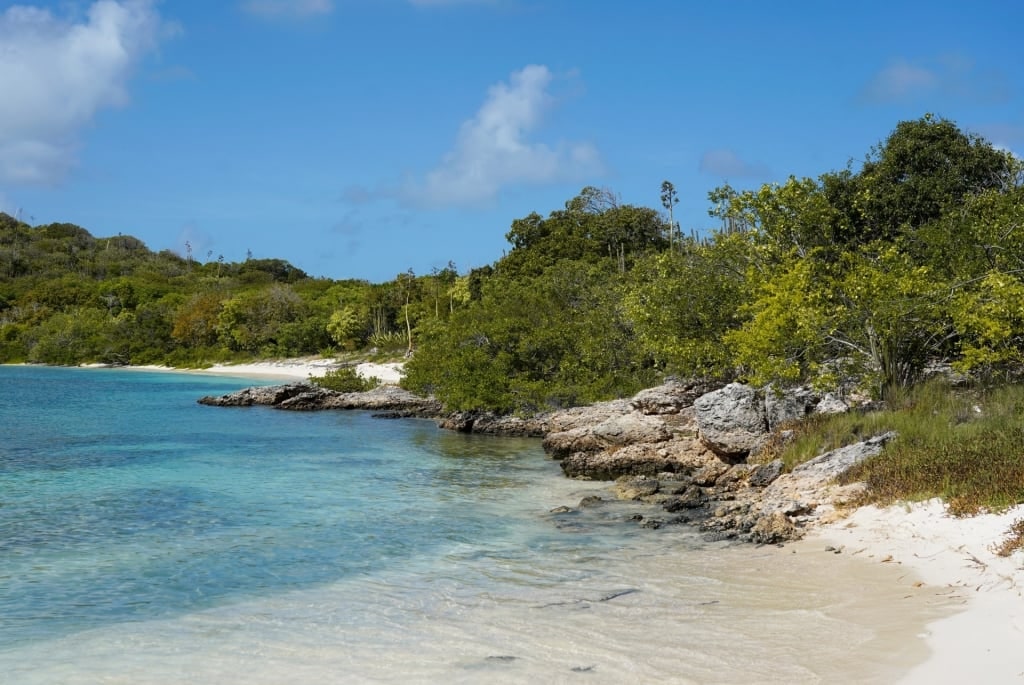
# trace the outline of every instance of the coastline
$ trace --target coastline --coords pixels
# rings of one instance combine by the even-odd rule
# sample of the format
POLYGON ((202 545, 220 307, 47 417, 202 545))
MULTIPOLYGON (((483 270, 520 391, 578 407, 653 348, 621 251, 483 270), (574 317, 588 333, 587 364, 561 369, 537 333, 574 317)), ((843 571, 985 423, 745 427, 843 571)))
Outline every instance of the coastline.
POLYGON ((906 673, 899 683, 969 682, 1024 683, 1024 657, 1019 649, 1024 642, 1024 550, 1007 557, 996 556, 992 548, 1001 542, 1013 522, 1024 517, 1024 504, 1002 513, 955 518, 946 513, 944 504, 936 499, 920 503, 900 504, 882 508, 872 505, 860 507, 844 519, 814 529, 800 544, 812 550, 831 546, 846 554, 875 563, 900 565, 919 581, 907 581, 907 594, 930 592, 962 607, 957 613, 928 625, 924 638, 930 650, 929 658, 906 673))
MULTIPOLYGON (((1024 504, 1000 514, 985 514, 968 518, 949 517, 941 501, 933 500, 923 503, 860 507, 839 520, 816 523, 793 549, 817 559, 811 563, 829 566, 827 547, 837 548, 843 556, 907 570, 897 580, 909 596, 919 596, 956 612, 929 624, 920 637, 930 652, 927 659, 905 672, 899 682, 918 683, 960 680, 971 682, 1024 682, 1024 658, 1019 655, 1020 644, 1024 644, 1024 552, 1019 551, 1008 557, 999 557, 992 551, 1016 520, 1024 518, 1024 504)), ((120 367, 139 370, 223 375, 266 380, 304 380, 341 364, 331 359, 293 359, 233 365, 217 365, 208 369, 183 369, 153 366, 120 367)), ((386 383, 400 379, 401 364, 365 364, 357 365, 359 375, 379 377, 386 383)), ((894 616, 903 609, 893 605, 894 616)))
MULTIPOLYGON (((78 368, 111 368, 128 370, 232 376, 260 380, 306 381, 311 376, 321 375, 328 371, 341 367, 345 363, 329 358, 298 358, 233 364, 215 364, 206 368, 184 368, 159 365, 140 365, 114 366, 107 364, 82 364, 78 368)), ((361 362, 355 365, 356 373, 364 378, 376 377, 385 385, 397 385, 402 378, 404 365, 400 362, 383 363, 361 362)))

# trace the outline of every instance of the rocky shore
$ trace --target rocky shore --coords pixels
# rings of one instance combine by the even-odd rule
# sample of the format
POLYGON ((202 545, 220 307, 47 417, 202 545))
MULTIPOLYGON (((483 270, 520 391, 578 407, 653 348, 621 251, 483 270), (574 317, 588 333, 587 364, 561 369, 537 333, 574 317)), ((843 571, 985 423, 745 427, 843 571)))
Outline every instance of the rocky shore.
MULTIPOLYGON (((362 409, 384 418, 434 418, 441 428, 465 432, 542 438, 545 452, 559 462, 566 477, 614 481, 614 498, 648 503, 658 512, 638 519, 641 526, 652 528, 675 524, 699 526, 708 540, 732 539, 760 543, 776 543, 799 538, 815 524, 835 520, 838 507, 853 501, 862 493, 862 485, 836 486, 834 478, 851 466, 879 452, 892 435, 883 435, 821 455, 785 474, 781 460, 767 458, 770 443, 786 440, 785 425, 811 414, 848 411, 847 404, 833 395, 819 395, 801 387, 778 393, 738 384, 715 387, 703 382, 673 380, 624 400, 617 400, 524 418, 479 412, 444 413, 440 403, 387 384, 363 393, 339 393, 304 382, 266 387, 252 387, 218 397, 203 397, 200 404, 224 407, 262 405, 287 410, 362 409)), ((599 506, 607 501, 591 498, 580 506, 599 506)))

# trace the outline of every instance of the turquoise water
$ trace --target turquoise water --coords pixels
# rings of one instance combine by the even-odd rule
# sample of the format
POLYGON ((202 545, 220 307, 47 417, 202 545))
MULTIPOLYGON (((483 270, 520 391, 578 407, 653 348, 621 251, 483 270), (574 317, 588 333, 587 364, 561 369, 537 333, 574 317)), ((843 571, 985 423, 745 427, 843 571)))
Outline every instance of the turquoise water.
POLYGON ((813 682, 850 671, 890 674, 922 649, 912 638, 924 622, 925 609, 904 604, 895 618, 887 607, 902 591, 888 576, 830 559, 827 566, 801 564, 791 551, 702 545, 687 529, 641 530, 627 519, 636 508, 611 505, 573 514, 550 513, 606 486, 565 480, 534 440, 498 439, 439 431, 431 421, 374 419, 364 412, 291 413, 262 408, 213 408, 196 405, 197 397, 239 389, 252 381, 199 375, 110 370, 0 367, 0 672, 4 683, 641 682, 728 682, 739 678, 781 682, 813 682), (822 647, 810 656, 772 640, 780 631, 816 635, 822 647), (850 573, 862 595, 835 584, 850 573), (862 607, 864 589, 880 606, 862 607))
POLYGON ((533 474, 553 470, 537 457, 536 441, 499 440, 440 433, 430 421, 379 421, 362 412, 295 414, 262 408, 218 409, 196 405, 197 397, 237 389, 244 381, 188 375, 100 370, 17 368, 0 368, 0 423, 4 437, 0 459, 0 647, 112 622, 158 618, 213 606, 221 602, 332 581, 354 574, 367 574, 443 546, 502 536, 509 522, 486 514, 489 506, 507 496, 533 474))

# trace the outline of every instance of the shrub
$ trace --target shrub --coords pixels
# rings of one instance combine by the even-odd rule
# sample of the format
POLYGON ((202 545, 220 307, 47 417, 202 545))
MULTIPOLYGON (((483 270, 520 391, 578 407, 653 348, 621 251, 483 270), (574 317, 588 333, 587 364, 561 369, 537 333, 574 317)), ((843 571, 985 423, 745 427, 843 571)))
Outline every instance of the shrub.
POLYGON ((364 392, 375 388, 380 385, 380 379, 376 377, 363 378, 357 374, 355 367, 341 367, 327 371, 323 376, 309 376, 310 382, 319 387, 338 392, 364 392))

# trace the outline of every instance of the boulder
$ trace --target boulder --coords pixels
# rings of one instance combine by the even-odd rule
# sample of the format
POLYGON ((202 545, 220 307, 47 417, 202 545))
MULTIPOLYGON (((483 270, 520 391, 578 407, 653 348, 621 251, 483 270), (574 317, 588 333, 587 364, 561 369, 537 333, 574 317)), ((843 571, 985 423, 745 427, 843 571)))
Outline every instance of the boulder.
POLYGON ((703 395, 693 402, 701 440, 714 452, 727 460, 741 460, 760 444, 767 434, 767 425, 763 402, 752 387, 738 383, 731 383, 723 388, 703 395))
POLYGON ((887 442, 896 437, 895 431, 890 431, 881 435, 825 453, 794 468, 792 474, 799 477, 811 477, 823 481, 830 480, 839 476, 853 466, 880 453, 887 442))
POLYGON ((546 452, 554 458, 561 459, 578 452, 591 453, 638 443, 657 443, 669 440, 672 436, 664 422, 654 418, 635 413, 610 417, 595 425, 579 427, 564 431, 549 434, 544 440, 543 445, 546 452))
POLYGON ((818 397, 808 388, 800 387, 777 390, 770 387, 766 389, 764 403, 768 431, 775 431, 784 425, 804 418, 813 411, 818 402, 818 397))
POLYGON ((784 469, 784 464, 780 458, 766 464, 759 464, 752 467, 748 479, 748 485, 755 487, 766 487, 778 478, 782 473, 784 469))
POLYGON ((546 416, 541 416, 525 418, 514 416, 496 414, 492 412, 470 411, 449 414, 438 421, 439 428, 467 433, 476 433, 510 437, 543 437, 546 432, 546 416))
POLYGON ((630 401, 630 406, 635 410, 646 415, 664 415, 677 414, 684 408, 691 407, 696 399, 714 388, 707 381, 695 380, 682 381, 678 380, 670 380, 661 385, 640 391, 630 401))
POLYGON ((580 407, 575 407, 550 413, 545 419, 546 429, 549 433, 565 432, 576 428, 596 425, 612 418, 628 414, 634 411, 627 400, 613 400, 580 407))
POLYGON ((817 404, 814 409, 814 413, 819 414, 833 414, 846 413, 850 408, 848 404, 836 393, 825 393, 817 404))
POLYGON ((660 488, 660 483, 657 479, 644 476, 628 477, 620 478, 616 484, 616 495, 619 499, 626 500, 640 500, 645 497, 649 497, 657 493, 660 488))
POLYGON ((800 536, 793 522, 783 513, 777 511, 759 518, 753 526, 749 533, 750 541, 759 544, 774 544, 794 539, 800 536))
POLYGON ((699 471, 709 464, 721 464, 698 440, 686 440, 674 440, 662 443, 629 445, 618 449, 604 450, 594 453, 576 452, 562 459, 560 464, 564 473, 567 477, 595 480, 615 480, 623 476, 644 476, 664 479, 684 476, 699 471))

